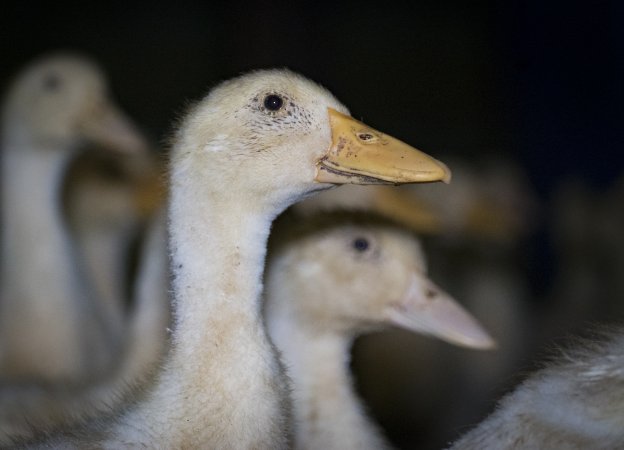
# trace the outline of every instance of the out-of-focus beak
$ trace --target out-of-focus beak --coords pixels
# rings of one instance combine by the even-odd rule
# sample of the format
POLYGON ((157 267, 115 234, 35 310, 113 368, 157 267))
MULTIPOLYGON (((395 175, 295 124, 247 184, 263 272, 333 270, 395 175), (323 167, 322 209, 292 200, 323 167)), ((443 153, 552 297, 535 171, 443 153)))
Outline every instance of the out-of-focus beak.
POLYGON ((79 124, 80 130, 84 137, 98 145, 116 152, 134 154, 148 151, 148 146, 146 140, 132 121, 114 105, 109 101, 104 101, 84 115, 81 119, 79 124))
POLYGON ((439 232, 442 227, 442 221, 437 212, 425 202, 417 198, 409 193, 391 186, 378 186, 374 198, 374 209, 415 231, 419 233, 434 233, 439 232))
POLYGON ((388 310, 388 316, 391 323, 413 331, 427 334, 457 345, 479 349, 491 349, 496 346, 495 341, 475 319, 449 295, 437 286, 425 276, 419 273, 413 273, 409 286, 401 302, 388 310))

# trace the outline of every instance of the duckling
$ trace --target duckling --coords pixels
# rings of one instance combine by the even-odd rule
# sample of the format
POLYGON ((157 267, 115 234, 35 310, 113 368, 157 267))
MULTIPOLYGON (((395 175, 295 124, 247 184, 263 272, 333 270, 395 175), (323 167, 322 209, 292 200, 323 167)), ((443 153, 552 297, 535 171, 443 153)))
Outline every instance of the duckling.
POLYGON ((61 434, 39 444, 45 446, 120 448, 126 446, 193 448, 286 448, 289 444, 288 386, 264 327, 260 310, 263 268, 271 222, 279 213, 300 199, 338 184, 397 183, 448 180, 451 174, 442 163, 389 136, 383 134, 351 118, 344 107, 327 90, 285 69, 251 72, 217 86, 189 112, 177 131, 170 157, 170 191, 168 213, 168 233, 171 258, 173 322, 170 347, 155 380, 109 417, 61 434))
POLYGON ((624 346, 624 329, 604 333, 597 339, 588 340, 570 350, 564 351, 557 361, 548 365, 530 376, 512 392, 502 399, 492 414, 448 448, 455 450, 464 450, 493 448, 500 449, 532 449, 536 448, 579 449, 614 449, 624 447, 624 356, 621 351, 624 346))
POLYGON ((357 335, 396 325, 416 332, 438 337, 454 344, 481 349, 491 348, 495 342, 468 313, 427 277, 424 254, 417 240, 411 233, 387 221, 371 215, 333 213, 316 218, 307 216, 303 226, 281 218, 282 227, 275 225, 271 240, 276 243, 270 250, 267 268, 265 314, 268 331, 278 349, 292 381, 295 425, 295 447, 302 449, 378 449, 391 447, 377 427, 366 416, 352 386, 349 370, 350 348, 357 335), (283 222, 291 229, 288 238, 284 239, 283 222))
POLYGON ((20 74, 10 88, 3 108, 2 127, 2 239, 0 325, 0 376, 6 380, 38 380, 44 382, 75 381, 109 368, 117 354, 106 322, 102 320, 99 304, 95 301, 81 266, 77 262, 77 249, 66 226, 61 207, 61 193, 65 170, 81 144, 88 140, 118 152, 137 153, 144 151, 145 144, 137 129, 113 103, 100 69, 85 57, 67 54, 55 54, 35 61, 20 74))

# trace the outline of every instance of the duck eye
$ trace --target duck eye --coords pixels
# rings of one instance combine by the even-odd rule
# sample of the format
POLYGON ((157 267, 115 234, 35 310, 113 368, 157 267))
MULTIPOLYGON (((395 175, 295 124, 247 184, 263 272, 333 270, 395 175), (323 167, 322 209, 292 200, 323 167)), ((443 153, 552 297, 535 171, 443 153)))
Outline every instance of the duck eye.
POLYGON ((282 98, 278 95, 274 94, 270 94, 265 97, 264 102, 264 106, 267 110, 272 111, 277 111, 282 108, 284 102, 282 98))
POLYGON ((360 237, 355 239, 352 243, 353 248, 357 250, 358 252, 362 252, 366 251, 369 247, 369 243, 367 239, 360 237))
POLYGON ((55 74, 48 74, 43 80, 43 88, 49 91, 54 91, 58 89, 61 83, 61 81, 59 77, 55 74))

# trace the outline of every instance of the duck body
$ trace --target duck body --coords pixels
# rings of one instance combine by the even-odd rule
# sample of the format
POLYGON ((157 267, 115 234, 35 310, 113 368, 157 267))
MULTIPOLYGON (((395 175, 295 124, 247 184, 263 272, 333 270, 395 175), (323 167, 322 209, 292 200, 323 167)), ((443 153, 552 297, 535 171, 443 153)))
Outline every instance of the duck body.
POLYGON ((167 347, 168 329, 170 320, 168 274, 168 259, 164 218, 159 214, 151 222, 147 230, 139 257, 139 270, 133 291, 134 302, 128 318, 125 333, 125 344, 119 361, 112 373, 101 379, 89 382, 57 384, 41 383, 17 383, 0 385, 0 447, 8 446, 15 442, 33 439, 44 430, 52 430, 74 426, 90 418, 106 417, 113 410, 124 405, 126 396, 139 392, 142 386, 152 381, 167 347))
POLYGON ((3 158, 3 207, 11 212, 3 215, 2 297, 11 301, 4 300, 0 314, 3 351, 2 360, 3 374, 7 377, 26 375, 47 374, 54 378, 83 372, 85 368, 81 366, 85 349, 79 330, 74 327, 47 327, 48 321, 59 323, 80 323, 82 303, 79 297, 84 288, 80 276, 74 269, 75 251, 60 214, 59 184, 70 154, 45 148, 25 152, 20 150, 19 155, 5 147, 3 158), (33 176, 45 185, 45 189, 33 189, 30 183, 33 176), (19 247, 28 244, 29 252, 19 247), (60 345, 65 352, 57 352, 60 345), (47 357, 59 353, 58 358, 47 357))
POLYGON ((606 338, 602 337, 593 342, 586 342, 569 351, 565 351, 558 361, 531 375, 512 392, 502 399, 493 413, 482 422, 455 442, 449 449, 459 450, 491 448, 512 449, 547 448, 570 449, 611 449, 624 447, 624 357, 621 350, 624 345, 624 334, 621 329, 606 338))
POLYGON ((8 380, 75 381, 109 367, 116 354, 110 331, 100 317, 97 302, 93 301, 85 275, 78 261, 78 250, 67 228, 61 206, 61 191, 66 168, 82 143, 89 139, 131 153, 144 146, 136 129, 112 102, 108 95, 105 82, 98 68, 85 57, 67 54, 55 54, 36 61, 19 75, 9 90, 3 107, 2 126, 2 250, 0 320, 0 378, 8 380))

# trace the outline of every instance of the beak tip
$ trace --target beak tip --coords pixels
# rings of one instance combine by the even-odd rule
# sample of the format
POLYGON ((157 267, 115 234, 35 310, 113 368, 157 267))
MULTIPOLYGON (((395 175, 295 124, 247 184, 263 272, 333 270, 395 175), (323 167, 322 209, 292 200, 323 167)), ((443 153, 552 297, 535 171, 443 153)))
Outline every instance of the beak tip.
POLYGON ((496 341, 491 338, 489 338, 483 342, 479 344, 479 346, 474 348, 476 348, 482 350, 496 350, 498 349, 498 345, 496 341))
POLYGON ((440 165, 442 172, 442 177, 439 179, 444 183, 449 185, 452 179, 452 172, 447 165, 440 161, 436 160, 436 162, 440 165))
POLYGON ((461 343, 468 347, 478 350, 497 350, 498 346, 497 342, 484 330, 479 330, 479 332, 476 336, 474 335, 470 338, 465 337, 465 340, 461 343))

